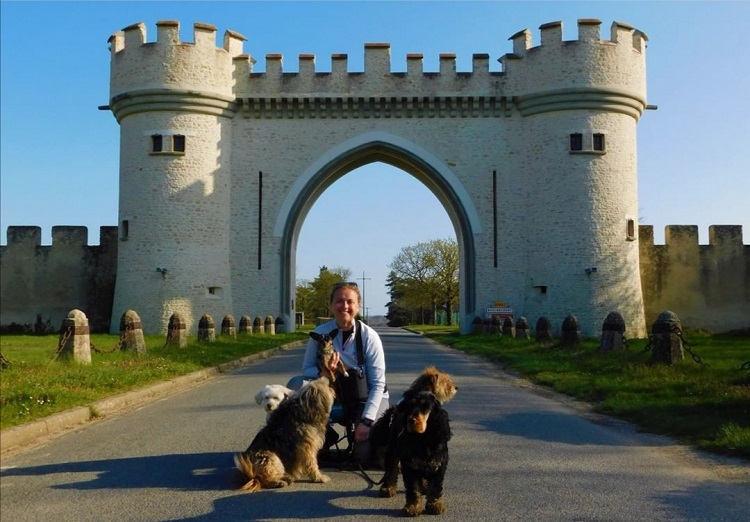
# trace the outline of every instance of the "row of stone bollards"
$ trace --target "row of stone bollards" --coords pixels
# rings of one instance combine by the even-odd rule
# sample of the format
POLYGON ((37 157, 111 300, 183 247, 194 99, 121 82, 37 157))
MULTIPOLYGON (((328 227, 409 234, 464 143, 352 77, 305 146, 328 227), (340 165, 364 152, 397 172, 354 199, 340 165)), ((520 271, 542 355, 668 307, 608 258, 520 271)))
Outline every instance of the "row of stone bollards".
MULTIPOLYGON (((73 309, 62 322, 56 357, 73 360, 90 365, 92 345, 90 341, 88 317, 81 310, 73 309)), ((241 317, 238 330, 233 315, 227 315, 222 319, 220 335, 236 338, 237 334, 266 334, 275 335, 277 329, 282 330, 284 322, 280 317, 275 319, 271 316, 251 318, 245 315, 241 317)), ((122 315, 120 322, 120 337, 115 349, 141 354, 146 353, 147 349, 145 343, 141 319, 135 311, 129 310, 122 315)), ((183 314, 176 312, 169 318, 166 345, 182 348, 187 346, 187 324, 183 314)), ((214 342, 216 338, 215 324, 213 318, 208 314, 203 314, 198 323, 197 340, 204 342, 214 342)))
MULTIPOLYGON (((653 323, 648 348, 652 354, 651 362, 655 364, 670 364, 684 359, 683 340, 680 320, 672 311, 664 310, 653 323)), ((528 320, 522 316, 514 323, 510 317, 504 317, 502 324, 495 318, 483 320, 477 316, 473 323, 473 333, 490 333, 520 339, 530 339, 531 335, 528 320)), ((599 349, 603 351, 619 350, 627 347, 627 340, 625 334, 625 322, 621 314, 613 311, 608 314, 602 325, 599 349)), ((579 322, 573 314, 568 314, 562 322, 559 343, 563 347, 573 347, 581 344, 581 335, 579 322)), ((550 343, 554 341, 551 321, 545 317, 540 317, 537 321, 535 329, 535 340, 540 343, 550 343)))

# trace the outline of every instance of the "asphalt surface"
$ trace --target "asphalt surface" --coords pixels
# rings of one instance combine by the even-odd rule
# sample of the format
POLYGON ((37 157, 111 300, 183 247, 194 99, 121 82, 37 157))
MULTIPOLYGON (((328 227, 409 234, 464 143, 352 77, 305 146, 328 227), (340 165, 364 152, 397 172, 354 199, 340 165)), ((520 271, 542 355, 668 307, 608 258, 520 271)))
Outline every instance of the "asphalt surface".
MULTIPOLYGON (((381 329, 387 359, 389 388, 395 401, 425 366, 431 363, 454 376, 460 391, 446 407, 450 413, 453 433, 444 495, 448 510, 439 520, 628 521, 746 521, 750 512, 750 464, 712 457, 682 447, 665 438, 638 433, 631 425, 591 414, 586 407, 498 371, 497 367, 400 329, 381 329)), ((169 386, 169 391, 126 404, 96 420, 57 433, 52 422, 40 436, 10 450, 5 448, 0 463, 0 521, 99 521, 340 520, 387 519, 399 517, 404 500, 402 483, 395 499, 378 499, 377 490, 359 472, 325 469, 332 480, 324 485, 301 481, 281 489, 248 494, 236 491, 240 479, 231 462, 233 454, 245 448, 266 418, 252 398, 265 384, 284 384, 301 367, 302 349, 295 347, 229 372, 215 372, 169 386)), ((369 473, 377 481, 382 473, 374 471, 369 473)))

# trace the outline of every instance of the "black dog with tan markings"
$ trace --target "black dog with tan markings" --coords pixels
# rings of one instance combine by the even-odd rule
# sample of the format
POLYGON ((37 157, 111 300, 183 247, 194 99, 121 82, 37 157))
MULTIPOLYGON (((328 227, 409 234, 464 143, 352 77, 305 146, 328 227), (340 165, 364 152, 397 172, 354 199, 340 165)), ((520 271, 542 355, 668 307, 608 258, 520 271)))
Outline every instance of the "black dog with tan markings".
POLYGON ((386 461, 395 459, 400 463, 406 494, 406 502, 403 511, 406 516, 417 516, 424 512, 431 514, 440 514, 446 511, 443 495, 443 486, 449 458, 448 445, 451 435, 449 416, 432 392, 408 390, 396 408, 393 421, 399 423, 403 422, 403 426, 392 426, 391 434, 386 461), (422 495, 427 498, 423 507, 422 503, 422 495))

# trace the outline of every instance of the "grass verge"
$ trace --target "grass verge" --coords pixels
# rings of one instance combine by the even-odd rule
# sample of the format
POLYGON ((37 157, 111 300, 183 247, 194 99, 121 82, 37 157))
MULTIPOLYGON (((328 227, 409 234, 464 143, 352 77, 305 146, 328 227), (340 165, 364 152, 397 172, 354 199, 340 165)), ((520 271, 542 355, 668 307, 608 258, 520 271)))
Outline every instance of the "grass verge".
POLYGON ((289 334, 238 335, 236 339, 218 336, 215 343, 204 343, 189 338, 186 348, 166 347, 163 336, 145 336, 147 353, 139 355, 130 352, 112 349, 118 345, 118 335, 96 334, 90 335, 90 342, 100 351, 92 350, 92 364, 86 365, 54 358, 59 340, 57 335, 40 336, 6 335, 0 336, 0 351, 11 364, 0 371, 0 429, 5 429, 42 418, 74 407, 85 406, 104 398, 231 361, 289 343, 307 339, 306 330, 289 334))
POLYGON ((488 359, 529 380, 591 404, 595 411, 632 422, 645 431, 669 436, 685 444, 718 453, 750 460, 750 367, 750 335, 714 336, 704 333, 684 334, 685 341, 702 364, 697 363, 687 351, 684 361, 671 365, 651 365, 647 339, 630 340, 628 350, 600 352, 598 340, 588 340, 573 349, 542 345, 533 340, 521 340, 489 334, 461 336, 454 332, 425 327, 411 327, 447 346, 488 359))

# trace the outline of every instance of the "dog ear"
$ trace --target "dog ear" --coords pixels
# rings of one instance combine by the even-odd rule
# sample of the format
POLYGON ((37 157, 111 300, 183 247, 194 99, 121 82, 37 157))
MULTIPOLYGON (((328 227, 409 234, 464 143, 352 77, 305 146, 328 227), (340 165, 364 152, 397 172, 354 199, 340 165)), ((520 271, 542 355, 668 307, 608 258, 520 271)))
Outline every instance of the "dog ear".
POLYGON ((288 398, 294 395, 295 391, 291 389, 287 388, 284 388, 283 393, 286 398, 288 398))
POLYGON ((255 399, 256 403, 260 405, 264 399, 265 393, 266 388, 265 388, 261 390, 255 395, 255 399))
POLYGON ((316 332, 312 331, 309 334, 310 337, 316 341, 320 342, 322 336, 316 332))
POLYGON ((331 340, 335 338, 336 337, 338 333, 338 329, 333 329, 327 334, 330 338, 331 340))

